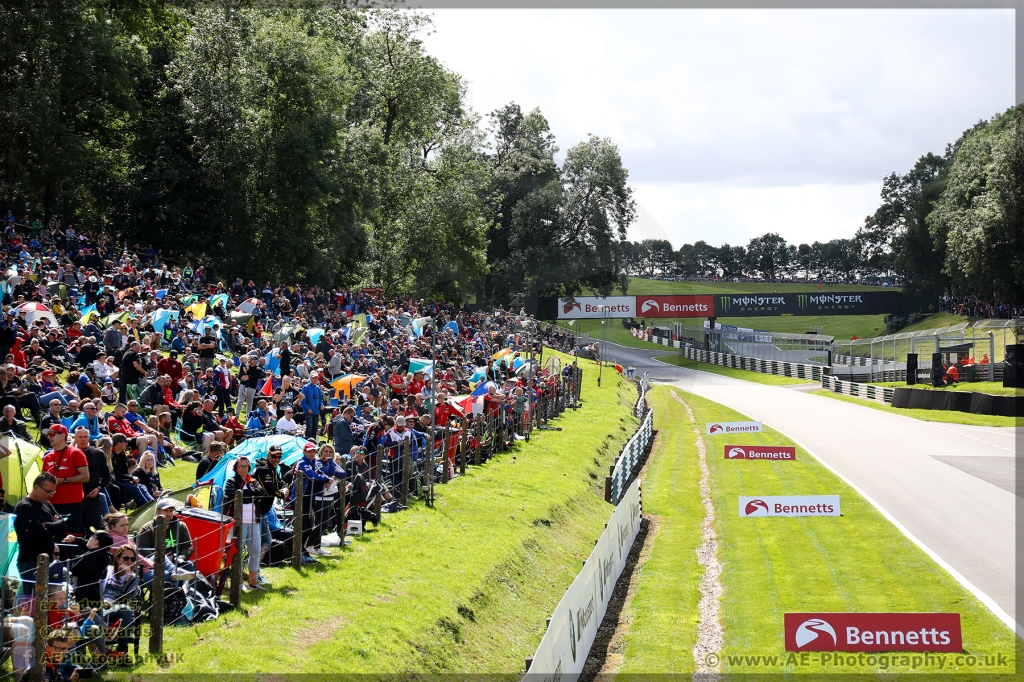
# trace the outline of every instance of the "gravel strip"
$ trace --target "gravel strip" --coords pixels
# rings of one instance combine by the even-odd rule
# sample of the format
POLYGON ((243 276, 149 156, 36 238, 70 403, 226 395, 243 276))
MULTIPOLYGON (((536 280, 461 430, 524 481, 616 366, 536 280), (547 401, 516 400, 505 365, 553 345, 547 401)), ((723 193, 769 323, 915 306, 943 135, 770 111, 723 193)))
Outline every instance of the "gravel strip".
POLYGON ((723 632, 719 617, 719 601, 722 595, 721 568, 717 555, 717 539, 714 528, 715 512, 710 493, 710 475, 707 463, 704 438, 694 420, 694 416, 688 404, 674 392, 670 391, 673 398, 683 405, 689 416, 696 438, 699 465, 701 472, 699 487, 705 515, 701 528, 703 541, 697 551, 699 564, 706 568, 699 584, 700 595, 697 638, 693 651, 695 666, 694 680, 708 682, 719 680, 719 653, 723 644, 723 632))

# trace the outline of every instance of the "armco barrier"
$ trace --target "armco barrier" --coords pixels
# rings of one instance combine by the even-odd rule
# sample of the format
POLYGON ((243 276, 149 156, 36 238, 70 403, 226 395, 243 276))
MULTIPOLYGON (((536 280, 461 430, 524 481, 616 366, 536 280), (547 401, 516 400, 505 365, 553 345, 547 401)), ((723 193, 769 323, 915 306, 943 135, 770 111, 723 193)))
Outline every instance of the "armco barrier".
POLYGON ((533 657, 528 660, 524 682, 541 682, 545 680, 576 680, 582 670, 604 617, 616 583, 625 566, 630 549, 640 530, 642 507, 640 480, 636 478, 622 497, 593 551, 555 609, 549 621, 547 629, 533 657))
POLYGON ((648 410, 638 430, 626 444, 614 464, 610 468, 610 473, 605 482, 605 500, 614 504, 618 503, 627 482, 631 476, 637 463, 649 444, 653 429, 653 412, 648 410))
POLYGON ((863 384, 855 382, 840 380, 828 375, 821 377, 821 383, 823 388, 839 394, 862 398, 885 404, 893 401, 893 388, 881 387, 870 384, 863 384))
POLYGON ((638 386, 638 399, 635 408, 635 414, 638 419, 642 419, 646 409, 646 393, 649 389, 649 372, 647 370, 637 382, 638 386))
POLYGON ((727 367, 776 375, 814 380, 819 380, 824 376, 823 366, 772 360, 765 360, 712 351, 702 350, 687 346, 682 349, 682 355, 691 360, 727 367))

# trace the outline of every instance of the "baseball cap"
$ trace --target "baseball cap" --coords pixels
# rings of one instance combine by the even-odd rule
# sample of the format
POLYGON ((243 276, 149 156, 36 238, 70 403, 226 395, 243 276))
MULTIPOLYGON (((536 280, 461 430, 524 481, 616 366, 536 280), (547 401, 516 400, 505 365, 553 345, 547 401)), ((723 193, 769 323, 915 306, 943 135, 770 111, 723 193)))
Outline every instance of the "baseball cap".
POLYGON ((395 422, 396 426, 405 426, 406 424, 406 418, 400 415, 395 418, 395 422))
POLYGON ((156 510, 171 509, 175 509, 179 508, 179 505, 184 506, 184 504, 170 498, 165 497, 158 500, 156 504, 156 510))
POLYGON ((309 451, 318 449, 316 444, 311 442, 307 442, 303 447, 303 451, 309 451))
POLYGON ((62 424, 58 423, 51 425, 48 430, 50 434, 61 433, 65 435, 69 434, 68 428, 62 424))

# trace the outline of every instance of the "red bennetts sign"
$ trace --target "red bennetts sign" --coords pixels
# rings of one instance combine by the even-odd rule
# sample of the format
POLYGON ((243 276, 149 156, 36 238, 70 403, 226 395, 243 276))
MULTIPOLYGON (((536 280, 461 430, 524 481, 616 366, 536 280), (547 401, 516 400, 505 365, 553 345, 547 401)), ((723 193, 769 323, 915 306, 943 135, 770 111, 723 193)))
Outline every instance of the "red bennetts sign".
POLYGON ((705 317, 714 315, 714 296, 708 295, 683 295, 679 296, 636 296, 636 316, 644 318, 660 318, 705 317))
POLYGON ((962 648, 960 613, 785 613, 784 617, 785 651, 902 652, 961 652, 962 648))
POLYGON ((726 445, 724 448, 724 459, 734 459, 765 460, 796 460, 796 454, 795 447, 769 446, 743 445, 726 445))

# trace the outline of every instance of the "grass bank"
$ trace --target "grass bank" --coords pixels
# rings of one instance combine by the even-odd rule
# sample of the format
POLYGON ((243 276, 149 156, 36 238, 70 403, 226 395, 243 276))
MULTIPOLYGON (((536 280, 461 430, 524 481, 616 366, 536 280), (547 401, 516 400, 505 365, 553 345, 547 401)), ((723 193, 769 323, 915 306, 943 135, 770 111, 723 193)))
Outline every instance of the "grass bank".
MULTIPOLYGON (((981 381, 977 382, 963 382, 949 386, 935 387, 930 384, 918 383, 910 388, 930 390, 986 393, 991 395, 1010 396, 1021 395, 1024 389, 1009 387, 1004 387, 1001 381, 981 381)), ((905 382, 872 382, 876 385, 885 387, 900 388, 908 387, 905 382)))
MULTIPOLYGON (((906 668, 895 659, 869 666, 864 659, 842 667, 819 665, 815 656, 802 666, 784 652, 783 613, 794 612, 960 612, 965 651, 975 655, 1001 655, 1013 665, 1016 641, 1012 632, 846 484, 798 446, 796 462, 724 460, 725 438, 705 437, 721 564, 723 595, 719 608, 725 636, 719 662, 723 673, 811 674, 863 673, 884 675, 911 671, 909 655, 906 668), (740 518, 737 511, 738 496, 840 494, 842 517, 740 518)), ((653 673, 693 669, 692 646, 696 602, 691 592, 693 550, 697 542, 674 544, 662 540, 670 536, 660 531, 652 543, 648 565, 670 562, 676 571, 669 579, 641 581, 636 594, 645 600, 630 607, 633 618, 622 671, 653 673), (646 645, 641 638, 680 639, 681 645, 675 650, 664 644, 646 645), (644 604, 660 605, 657 614, 644 604)), ((692 498, 697 465, 693 426, 685 416, 660 424, 658 440, 675 444, 671 450, 656 448, 644 486, 644 500, 692 498), (669 458, 668 477, 654 474, 669 458)), ((706 421, 743 421, 747 416, 676 388, 658 387, 654 393, 660 409, 671 415, 661 395, 674 389, 690 406, 701 432, 706 421)), ((729 444, 795 445, 768 427, 763 434, 736 436, 729 444)), ((945 661, 944 673, 986 673, 1014 679, 1013 668, 966 669, 945 661)), ((684 532, 699 537, 696 527, 704 513, 695 507, 687 512, 697 517, 684 532)), ((916 672, 937 673, 938 661, 918 665, 916 672)))
POLYGON ((1008 427, 1024 425, 1024 418, 974 414, 956 411, 896 408, 873 401, 839 394, 825 389, 810 392, 814 394, 840 400, 865 407, 925 421, 981 426, 1008 427))
POLYGON ((691 360, 680 355, 668 355, 656 358, 659 361, 679 367, 713 373, 737 379, 768 385, 790 385, 816 383, 811 380, 767 374, 758 372, 720 366, 709 363, 704 363, 691 360))
POLYGON ((274 586, 268 593, 243 595, 243 611, 228 614, 209 624, 168 630, 165 649, 184 657, 165 670, 149 663, 133 672, 135 678, 158 672, 190 676, 221 673, 265 674, 345 672, 371 675, 458 672, 518 674, 540 641, 549 615, 591 551, 612 509, 603 499, 604 472, 635 428, 635 388, 615 374, 598 389, 596 365, 584 360, 583 407, 556 420, 562 431, 535 432, 534 438, 441 488, 435 509, 415 503, 410 510, 387 516, 381 527, 364 534, 345 550, 332 550, 338 555, 297 573, 289 568, 270 569, 264 573, 274 586))

